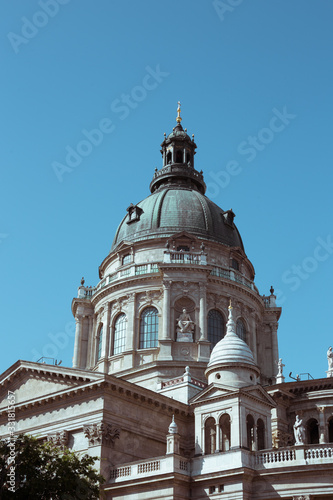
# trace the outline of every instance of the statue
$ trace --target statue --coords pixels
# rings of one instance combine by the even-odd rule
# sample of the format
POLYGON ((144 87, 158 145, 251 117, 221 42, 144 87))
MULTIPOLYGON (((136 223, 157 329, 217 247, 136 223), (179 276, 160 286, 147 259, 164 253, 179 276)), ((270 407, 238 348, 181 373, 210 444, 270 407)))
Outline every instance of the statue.
POLYGON ((193 333, 195 324, 194 323, 191 319, 190 315, 188 314, 186 309, 184 308, 182 313, 178 319, 177 320, 177 341, 186 342, 193 342, 193 333))
POLYGON ((181 333, 191 333, 194 329, 194 323, 191 319, 190 315, 187 312, 185 308, 184 307, 183 312, 180 316, 177 321, 178 323, 178 331, 181 333))
POLYGON ((332 346, 330 346, 327 352, 328 368, 329 371, 333 370, 333 353, 332 346))
POLYGON ((301 419, 300 421, 298 414, 297 416, 296 414, 296 420, 293 427, 294 431, 295 443, 297 445, 305 444, 305 429, 301 419))
POLYGON ((282 358, 279 358, 278 365, 278 372, 277 376, 279 377, 283 376, 283 367, 285 366, 282 362, 282 358))

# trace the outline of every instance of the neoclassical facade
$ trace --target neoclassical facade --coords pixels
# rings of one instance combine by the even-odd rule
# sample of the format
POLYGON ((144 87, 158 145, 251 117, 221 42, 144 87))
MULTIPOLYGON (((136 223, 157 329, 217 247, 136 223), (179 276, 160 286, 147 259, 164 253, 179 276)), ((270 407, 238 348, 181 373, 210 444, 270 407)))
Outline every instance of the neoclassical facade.
POLYGON ((71 306, 76 323, 73 367, 69 368, 20 360, 0 376, 0 431, 3 436, 8 435, 6 410, 9 391, 15 395, 16 432, 26 432, 99 458, 96 463, 106 479, 104 493, 107 499, 250 499, 327 500, 333 498, 333 368, 331 360, 325 378, 315 380, 285 382, 282 361, 279 357, 277 332, 281 308, 276 306, 273 287, 267 296, 260 294, 255 284, 255 270, 246 255, 241 237, 234 222, 235 215, 232 210, 223 210, 206 197, 203 173, 195 168, 196 144, 183 128, 178 106, 176 125, 161 144, 162 166, 153 173, 149 196, 140 202, 130 204, 116 232, 110 252, 99 266, 99 282, 94 286, 86 286, 83 279, 71 306))

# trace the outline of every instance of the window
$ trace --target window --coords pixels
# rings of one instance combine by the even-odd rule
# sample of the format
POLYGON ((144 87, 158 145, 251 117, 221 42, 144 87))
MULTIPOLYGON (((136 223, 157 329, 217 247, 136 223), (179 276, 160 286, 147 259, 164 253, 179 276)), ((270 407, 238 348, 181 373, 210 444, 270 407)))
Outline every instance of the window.
POLYGON ((263 420, 259 418, 257 422, 257 442, 258 444, 257 449, 260 450, 265 449, 265 428, 263 420))
POLYGON ((125 350, 126 338, 127 323, 127 319, 125 314, 120 314, 117 318, 114 325, 114 338, 113 355, 119 354, 123 352, 125 350))
POLYGON ((147 348, 153 348, 157 347, 158 343, 158 312, 156 308, 152 307, 148 307, 143 311, 141 315, 140 326, 140 332, 139 347, 140 349, 147 348))
POLYGON ((333 417, 331 417, 328 421, 328 430, 329 442, 332 443, 333 441, 333 417))
POLYGON ((136 265, 135 274, 138 275, 149 273, 148 272, 148 265, 138 265, 137 267, 136 265))
POLYGON ((210 486, 209 489, 209 494, 211 494, 215 493, 216 489, 216 487, 214 486, 210 486))
POLYGON ((254 429, 254 420, 252 416, 252 415, 249 414, 247 417, 247 422, 246 420, 247 426, 247 446, 250 451, 254 451, 255 449, 254 429))
POLYGON ((244 322, 242 319, 238 319, 236 325, 236 332, 240 339, 241 338, 245 343, 246 341, 246 330, 244 322))
POLYGON ((183 163, 183 151, 179 150, 176 153, 176 163, 183 163))
POLYGON ((211 343, 211 348, 213 348, 219 340, 221 340, 224 336, 224 319, 221 313, 217 310, 210 310, 208 314, 208 339, 211 343))
POLYGON ((171 164, 172 156, 171 151, 170 150, 167 154, 167 159, 166 163, 169 164, 171 164))
POLYGON ((230 432, 230 418, 228 414, 225 414, 221 416, 219 424, 220 424, 220 442, 219 449, 224 452, 230 450, 230 441, 231 437, 230 432))
POLYGON ((97 339, 97 362, 101 357, 102 350, 103 332, 103 325, 100 326, 102 327, 100 327, 97 339))
POLYGON ((122 265, 124 265, 128 264, 132 262, 132 258, 131 254, 126 254, 122 259, 122 265))
POLYGON ((216 450, 216 437, 215 420, 213 417, 209 417, 205 422, 205 454, 214 454, 216 450))
POLYGON ((318 421, 313 418, 308 421, 307 425, 308 443, 311 444, 318 444, 319 442, 319 434, 318 421))
POLYGON ((177 247, 177 251, 182 251, 189 252, 190 250, 189 246, 183 245, 181 245, 177 247))
POLYGON ((232 268, 238 271, 239 271, 239 264, 237 260, 233 258, 232 257, 231 266, 232 268))

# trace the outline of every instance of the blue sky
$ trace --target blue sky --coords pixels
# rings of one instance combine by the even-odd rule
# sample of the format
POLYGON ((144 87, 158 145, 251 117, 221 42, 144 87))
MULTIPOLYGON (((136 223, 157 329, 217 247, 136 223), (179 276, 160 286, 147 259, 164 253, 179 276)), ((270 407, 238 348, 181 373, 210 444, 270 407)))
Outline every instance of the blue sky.
POLYGON ((333 5, 330 1, 288 0, 227 0, 218 2, 191 0, 160 2, 152 1, 18 0, 1 4, 0 22, 2 77, 0 82, 1 116, 1 204, 0 227, 1 333, 0 372, 19 359, 36 360, 38 355, 52 355, 70 367, 73 350, 73 319, 70 306, 82 276, 90 286, 98 283, 98 267, 110 249, 116 229, 129 204, 147 197, 154 168, 161 166, 160 143, 175 124, 177 101, 182 100, 183 125, 197 142, 196 169, 203 169, 210 197, 225 210, 233 208, 247 254, 256 269, 256 284, 263 295, 274 285, 283 308, 279 329, 279 347, 286 374, 309 372, 315 378, 327 376, 326 350, 333 343, 332 312, 333 239, 332 216, 332 98, 333 5))

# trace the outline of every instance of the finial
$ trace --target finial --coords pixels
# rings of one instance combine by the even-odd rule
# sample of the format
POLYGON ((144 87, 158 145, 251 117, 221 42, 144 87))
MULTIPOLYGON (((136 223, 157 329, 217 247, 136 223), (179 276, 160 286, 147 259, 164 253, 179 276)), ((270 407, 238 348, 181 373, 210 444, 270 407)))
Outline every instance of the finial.
POLYGON ((181 116, 180 115, 181 109, 181 105, 180 101, 178 101, 177 116, 176 120, 178 124, 179 123, 180 124, 182 120, 181 116))
POLYGON ((170 425, 169 426, 169 434, 178 434, 178 427, 175 421, 174 416, 174 414, 172 417, 172 421, 170 425))
POLYGON ((166 133, 164 131, 164 137, 166 137, 166 133))
POLYGON ((230 299, 229 305, 228 309, 233 309, 232 306, 231 297, 230 299))
POLYGON ((84 277, 82 277, 81 282, 81 286, 84 286, 85 281, 84 277))
POLYGON ((274 289, 273 286, 271 286, 270 291, 271 295, 275 294, 274 293, 274 289))

